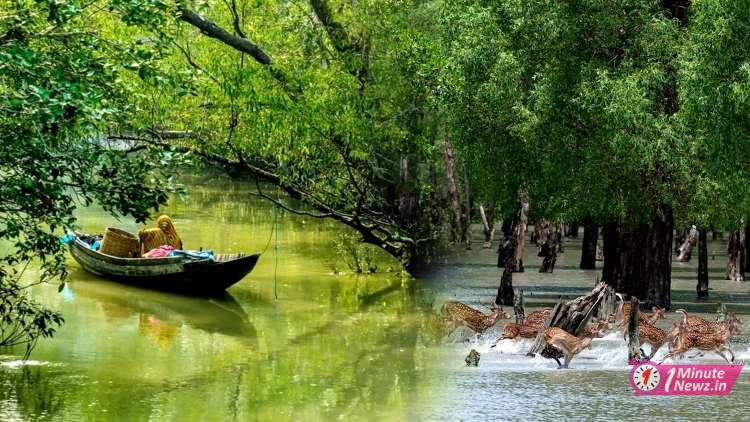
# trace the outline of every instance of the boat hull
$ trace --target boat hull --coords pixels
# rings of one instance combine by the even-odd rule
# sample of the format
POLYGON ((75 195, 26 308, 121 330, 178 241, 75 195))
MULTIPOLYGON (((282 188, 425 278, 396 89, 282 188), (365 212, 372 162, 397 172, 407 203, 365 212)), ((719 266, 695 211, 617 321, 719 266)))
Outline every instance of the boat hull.
POLYGON ((82 240, 76 239, 70 246, 71 254, 84 270, 101 277, 122 283, 151 289, 191 294, 218 294, 240 281, 253 270, 259 258, 258 254, 239 257, 222 261, 190 261, 180 257, 157 258, 153 259, 143 258, 123 258, 102 254, 92 250, 82 240))

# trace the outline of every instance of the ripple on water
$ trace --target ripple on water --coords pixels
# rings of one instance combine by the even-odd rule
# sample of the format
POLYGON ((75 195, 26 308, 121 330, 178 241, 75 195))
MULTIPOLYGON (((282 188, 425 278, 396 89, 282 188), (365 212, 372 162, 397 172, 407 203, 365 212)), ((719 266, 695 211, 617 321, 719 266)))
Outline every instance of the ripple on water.
POLYGON ((26 366, 47 366, 52 364, 50 362, 34 360, 12 360, 8 361, 4 361, 0 362, 0 366, 11 369, 15 369, 20 368, 26 366))

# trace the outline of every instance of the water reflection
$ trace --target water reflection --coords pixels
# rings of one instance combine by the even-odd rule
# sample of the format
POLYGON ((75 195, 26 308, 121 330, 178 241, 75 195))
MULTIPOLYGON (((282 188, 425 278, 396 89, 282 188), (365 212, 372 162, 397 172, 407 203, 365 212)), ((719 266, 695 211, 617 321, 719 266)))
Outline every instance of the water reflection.
POLYGON ((12 371, 0 370, 0 420, 9 421, 16 419, 20 415, 24 415, 29 419, 44 419, 53 417, 59 414, 64 407, 64 395, 55 385, 48 373, 33 366, 23 366, 18 370, 12 371))
POLYGON ((116 319, 138 317, 138 326, 141 332, 151 334, 160 339, 160 344, 166 343, 167 339, 174 336, 181 326, 185 324, 208 333, 217 333, 238 338, 245 342, 253 342, 258 334, 250 321, 247 313, 229 292, 209 298, 204 298, 178 295, 119 284, 94 277, 78 268, 72 272, 74 281, 67 286, 73 296, 77 296, 82 299, 90 299, 98 303, 108 319, 115 323, 116 319))
MULTIPOLYGON (((431 297, 412 280, 392 273, 332 276, 329 263, 337 259, 330 242, 343 228, 326 221, 308 220, 286 214, 279 216, 278 256, 261 259, 255 270, 222 297, 195 298, 147 290, 102 280, 85 272, 70 259, 72 279, 63 296, 50 286, 34 287, 33 294, 44 305, 62 312, 67 322, 54 339, 40 343, 32 358, 49 364, 30 369, 41 382, 8 381, 27 369, 0 367, 7 395, 0 420, 35 419, 68 420, 91 419, 142 420, 247 420, 414 419, 414 401, 424 401, 434 393, 435 387, 423 381, 434 366, 429 361, 425 318, 431 311, 431 297), (15 401, 38 400, 46 394, 50 397, 36 405, 21 406, 15 401)), ((186 247, 210 247, 221 252, 258 251, 266 245, 274 217, 274 209, 246 194, 252 186, 214 179, 194 186, 187 200, 175 198, 164 211, 172 216, 186 247)), ((139 226, 131 221, 116 222, 100 210, 93 208, 80 211, 83 232, 100 232, 110 224, 135 232, 139 226)), ((395 267, 394 262, 384 261, 379 268, 395 267)), ((15 360, 14 355, 0 360, 15 360)))

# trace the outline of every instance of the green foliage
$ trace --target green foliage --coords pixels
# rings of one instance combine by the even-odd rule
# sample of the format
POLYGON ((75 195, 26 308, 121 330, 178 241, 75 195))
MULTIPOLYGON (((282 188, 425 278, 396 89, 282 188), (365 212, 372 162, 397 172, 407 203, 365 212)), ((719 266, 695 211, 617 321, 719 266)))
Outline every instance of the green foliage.
POLYGON ((23 290, 19 288, 16 282, 10 280, 6 273, 0 270, 0 347, 9 347, 24 344, 26 348, 25 359, 29 356, 39 338, 51 337, 64 320, 59 313, 45 309, 33 302, 23 290))
POLYGON ((358 233, 343 232, 337 237, 339 238, 332 240, 339 259, 343 260, 349 270, 357 274, 366 273, 377 273, 378 267, 372 245, 363 245, 361 237, 358 233))
POLYGON ((54 331, 53 326, 63 321, 59 316, 32 303, 23 293, 23 270, 32 260, 41 267, 37 282, 64 281, 67 276, 64 246, 57 241, 63 229, 77 227, 73 212, 76 206, 97 202, 113 214, 129 215, 143 222, 151 210, 165 203, 172 180, 159 170, 164 162, 161 152, 152 150, 134 154, 127 151, 128 145, 111 142, 106 135, 129 131, 128 121, 134 112, 131 69, 133 65, 133 55, 127 38, 111 41, 104 39, 102 28, 92 28, 84 10, 91 5, 84 2, 4 1, 0 3, 0 140, 3 146, 0 152, 0 240, 9 247, 0 257, 2 289, 10 302, 0 312, 6 323, 18 324, 20 331, 14 328, 10 343, 26 342, 29 353, 39 336, 50 336, 54 331))
POLYGON ((746 80, 747 9, 742 6, 716 1, 690 3, 685 25, 679 25, 660 2, 625 0, 613 2, 505 2, 467 1, 446 3, 441 17, 446 89, 435 92, 474 174, 473 184, 484 185, 485 195, 498 195, 506 210, 513 209, 519 190, 529 193, 533 213, 563 220, 594 218, 603 221, 616 218, 630 225, 648 221, 660 204, 673 207, 681 223, 710 221, 735 227, 748 212, 745 164, 747 131, 746 80))
MULTIPOLYGON (((344 33, 344 41, 334 41, 306 2, 286 3, 243 0, 224 4, 188 5, 235 36, 241 32, 270 55, 278 72, 284 75, 284 83, 278 80, 275 73, 247 56, 212 38, 201 36, 194 27, 179 21, 172 27, 156 29, 148 25, 154 35, 169 36, 173 54, 161 62, 160 68, 168 78, 185 81, 185 89, 175 89, 148 79, 140 88, 145 94, 138 106, 143 111, 137 124, 191 131, 195 136, 179 143, 200 157, 241 168, 244 162, 273 175, 277 184, 290 187, 312 207, 360 230, 375 232, 364 241, 389 248, 395 256, 422 252, 421 248, 433 240, 440 222, 434 213, 419 214, 418 209, 440 208, 439 195, 427 176, 439 165, 439 149, 435 148, 436 117, 430 114, 427 98, 437 69, 430 61, 430 46, 419 27, 411 28, 421 18, 400 2, 327 2, 337 24, 344 33), (408 178, 400 181, 400 159, 408 159, 408 178), (398 207, 404 193, 414 205, 406 213, 398 207)), ((118 13, 134 14, 139 10, 117 8, 118 13)))

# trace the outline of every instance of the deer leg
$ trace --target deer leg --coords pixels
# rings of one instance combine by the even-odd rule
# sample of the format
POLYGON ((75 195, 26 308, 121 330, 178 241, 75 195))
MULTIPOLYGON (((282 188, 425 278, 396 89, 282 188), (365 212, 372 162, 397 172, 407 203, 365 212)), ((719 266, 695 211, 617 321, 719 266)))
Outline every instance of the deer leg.
POLYGON ((731 364, 734 360, 734 355, 730 348, 725 347, 721 347, 715 350, 715 352, 721 356, 726 361, 731 364), (723 353, 725 350, 729 352, 731 357, 731 360, 727 358, 725 354, 723 353))
POLYGON ((719 350, 715 350, 715 353, 722 357, 723 359, 729 363, 731 363, 728 358, 724 355, 723 351, 719 350))
POLYGON ((564 357, 564 365, 561 367, 566 369, 569 368, 569 362, 572 360, 573 354, 565 354, 564 357))
POLYGON ((558 369, 561 369, 563 367, 561 363, 560 362, 559 358, 555 356, 553 356, 553 358, 556 362, 558 365, 558 369))
POLYGON ((648 360, 651 360, 663 344, 653 345, 652 343, 650 353, 648 357, 648 360))
POLYGON ((446 330, 446 336, 450 335, 457 327, 455 320, 446 318, 444 321, 444 325, 446 330))
POLYGON ((676 348, 665 355, 661 362, 663 362, 667 359, 672 358, 676 357, 675 356, 683 354, 686 350, 685 349, 677 348, 676 348))

